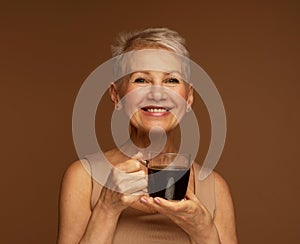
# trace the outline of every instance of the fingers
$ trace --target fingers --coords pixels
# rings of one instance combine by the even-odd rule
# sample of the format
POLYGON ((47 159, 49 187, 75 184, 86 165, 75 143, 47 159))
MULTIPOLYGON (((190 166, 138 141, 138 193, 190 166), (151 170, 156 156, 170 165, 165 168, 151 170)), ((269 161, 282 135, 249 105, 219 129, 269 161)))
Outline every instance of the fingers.
POLYGON ((134 159, 129 159, 131 160, 128 160, 116 166, 116 168, 127 173, 137 172, 137 171, 141 170, 141 166, 139 161, 134 159))
POLYGON ((139 152, 130 159, 126 161, 121 163, 114 168, 112 174, 112 181, 111 181, 114 185, 113 189, 114 189, 119 192, 125 194, 135 194, 139 192, 143 191, 143 193, 147 192, 147 185, 146 174, 142 166, 139 161, 143 156, 143 154, 139 152))
POLYGON ((140 158, 143 156, 142 153, 137 153, 133 158, 119 164, 114 168, 112 170, 109 178, 107 184, 109 188, 117 192, 124 194, 139 194, 139 196, 142 191, 144 195, 147 191, 147 186, 148 184, 146 174, 142 167, 142 166, 138 160, 140 158))
POLYGON ((133 193, 136 191, 141 190, 148 187, 147 186, 148 184, 146 176, 144 171, 139 171, 131 173, 127 173, 120 171, 118 171, 114 170, 111 175, 109 180, 107 183, 111 189, 112 189, 121 193, 133 193))
POLYGON ((101 197, 101 202, 108 202, 108 204, 116 206, 117 209, 123 209, 140 199, 141 195, 145 195, 147 191, 147 179, 146 174, 142 167, 141 163, 138 161, 143 157, 142 153, 138 153, 130 159, 116 165, 111 171, 108 179, 106 185, 109 190, 105 190, 103 187, 100 197, 101 197))
POLYGON ((157 197, 153 198, 144 196, 139 200, 143 203, 152 207, 159 212, 166 215, 171 214, 172 214, 175 212, 183 212, 188 211, 186 210, 190 208, 190 203, 187 202, 189 201, 172 201, 157 197))
POLYGON ((186 194, 186 198, 180 201, 177 201, 167 200, 163 198, 157 197, 153 198, 149 197, 145 197, 145 196, 140 199, 141 202, 152 207, 158 211, 159 212, 166 215, 171 215, 177 212, 178 213, 191 213, 195 211, 198 207, 202 206, 202 205, 199 200, 193 192, 188 188, 186 194))
POLYGON ((139 152, 136 154, 130 159, 117 165, 116 168, 125 172, 128 173, 136 172, 142 170, 142 166, 139 160, 142 159, 143 155, 141 152, 139 152))
POLYGON ((118 188, 119 192, 129 194, 135 193, 142 190, 147 189, 147 185, 148 185, 145 175, 143 176, 138 172, 131 174, 125 178, 123 178, 119 185, 118 183, 118 188), (131 175, 139 173, 139 175, 133 177, 133 176, 131 175))
POLYGON ((174 221, 178 221, 176 219, 181 216, 203 216, 210 215, 204 206, 192 191, 188 190, 186 196, 186 200, 176 201, 168 200, 161 198, 157 197, 153 198, 144 196, 140 198, 140 202, 154 209, 160 213, 169 217, 174 221))

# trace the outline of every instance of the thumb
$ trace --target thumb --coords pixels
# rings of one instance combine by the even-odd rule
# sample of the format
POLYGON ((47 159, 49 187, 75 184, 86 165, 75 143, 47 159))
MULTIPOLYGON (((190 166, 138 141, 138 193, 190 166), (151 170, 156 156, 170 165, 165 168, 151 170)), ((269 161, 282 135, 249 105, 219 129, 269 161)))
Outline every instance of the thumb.
POLYGON ((193 200, 191 201, 198 202, 199 201, 195 194, 188 188, 187 190, 186 197, 188 200, 193 200))
POLYGON ((143 154, 140 152, 139 152, 133 156, 132 155, 132 159, 135 159, 139 161, 141 165, 143 170, 144 170, 145 173, 147 173, 146 169, 148 164, 147 161, 148 160, 143 160, 143 154))

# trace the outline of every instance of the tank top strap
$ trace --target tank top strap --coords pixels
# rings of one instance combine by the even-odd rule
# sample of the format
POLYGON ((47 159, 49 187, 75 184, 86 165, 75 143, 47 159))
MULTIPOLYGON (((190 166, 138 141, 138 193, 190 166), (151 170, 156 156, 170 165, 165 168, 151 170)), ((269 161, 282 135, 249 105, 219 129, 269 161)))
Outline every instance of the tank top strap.
POLYGON ((215 183, 214 174, 213 172, 203 180, 199 180, 199 175, 201 168, 200 164, 194 163, 193 165, 194 169, 195 189, 195 194, 201 202, 208 210, 213 218, 214 217, 216 205, 215 200, 215 183))

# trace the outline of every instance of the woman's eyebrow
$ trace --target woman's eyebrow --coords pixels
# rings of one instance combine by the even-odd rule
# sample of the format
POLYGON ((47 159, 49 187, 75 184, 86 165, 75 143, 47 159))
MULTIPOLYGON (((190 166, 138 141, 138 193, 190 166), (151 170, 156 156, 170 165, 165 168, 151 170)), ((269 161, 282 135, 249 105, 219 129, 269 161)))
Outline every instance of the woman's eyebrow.
POLYGON ((146 71, 139 71, 131 73, 129 77, 131 78, 133 75, 143 74, 150 75, 150 73, 146 71))
MULTIPOLYGON (((180 79, 183 79, 183 77, 181 73, 177 71, 169 71, 167 72, 162 72, 164 76, 174 76, 176 79, 176 77, 180 79)), ((132 79, 133 76, 144 75, 151 76, 151 72, 147 71, 136 71, 138 72, 134 72, 129 75, 129 79, 132 79)))
POLYGON ((166 74, 171 75, 177 75, 181 77, 182 77, 182 74, 180 72, 176 71, 169 71, 171 72, 167 72, 166 74))
MULTIPOLYGON (((181 76, 182 74, 180 72, 176 71, 170 71, 166 72, 161 72, 165 74, 163 75, 177 75, 181 76)), ((150 75, 151 73, 147 71, 136 71, 138 72, 134 72, 130 74, 130 77, 137 74, 143 74, 150 75)))

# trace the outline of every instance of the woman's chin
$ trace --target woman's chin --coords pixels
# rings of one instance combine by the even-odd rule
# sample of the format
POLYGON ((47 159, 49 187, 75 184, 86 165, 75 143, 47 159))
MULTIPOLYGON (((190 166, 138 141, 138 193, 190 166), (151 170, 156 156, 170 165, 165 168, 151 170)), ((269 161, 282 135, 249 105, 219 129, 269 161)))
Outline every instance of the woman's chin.
POLYGON ((148 132, 155 133, 167 133, 175 129, 176 125, 173 126, 172 127, 170 123, 166 125, 167 124, 156 123, 154 124, 146 124, 148 125, 143 124, 143 126, 139 126, 138 128, 145 132, 150 133, 148 132))

